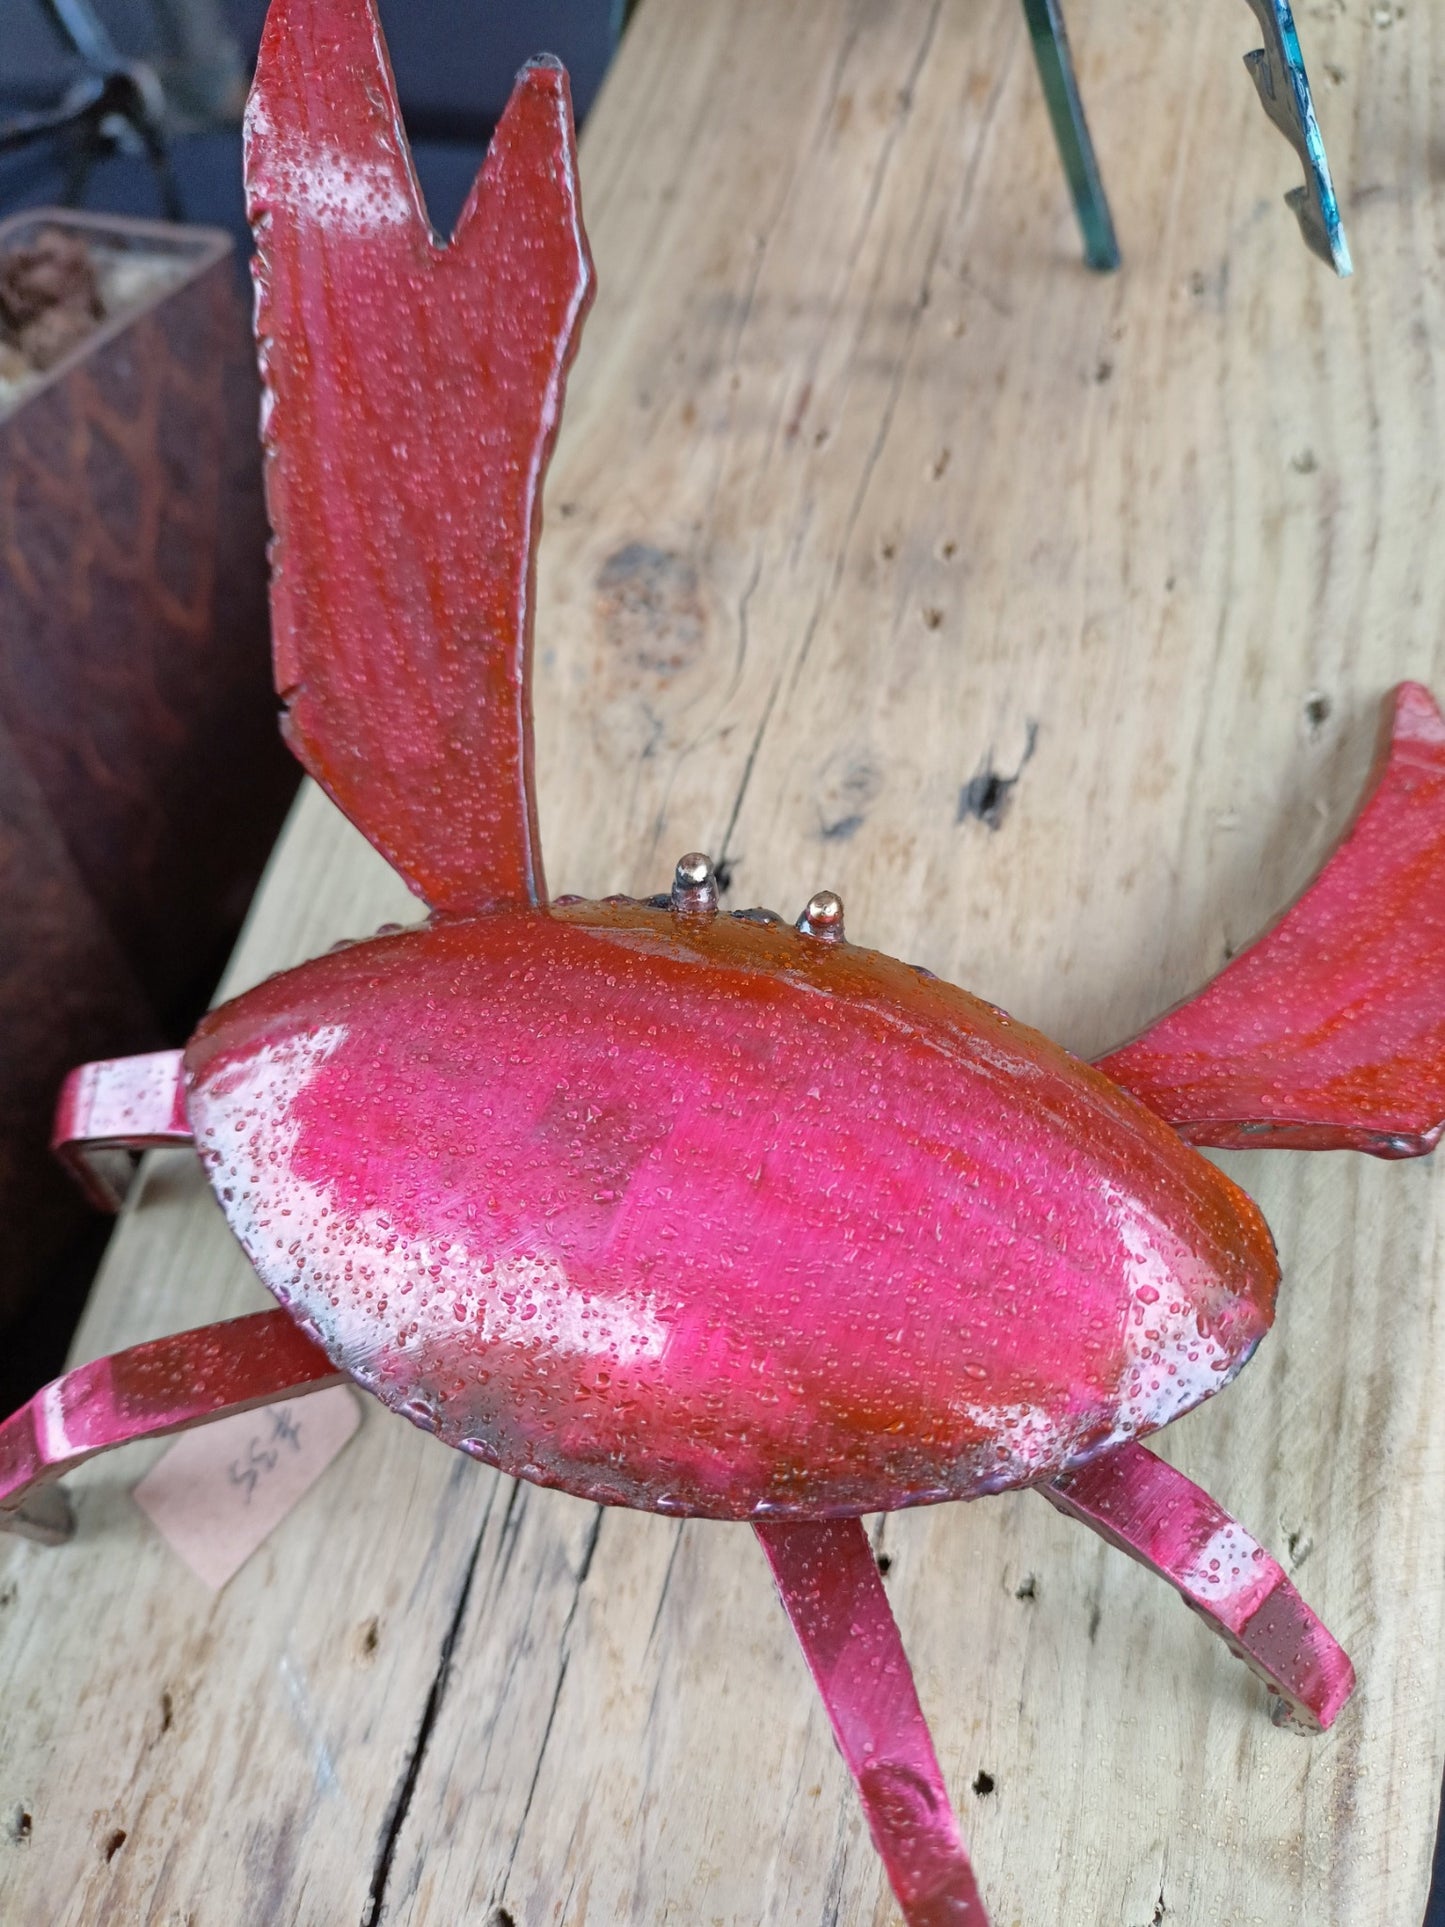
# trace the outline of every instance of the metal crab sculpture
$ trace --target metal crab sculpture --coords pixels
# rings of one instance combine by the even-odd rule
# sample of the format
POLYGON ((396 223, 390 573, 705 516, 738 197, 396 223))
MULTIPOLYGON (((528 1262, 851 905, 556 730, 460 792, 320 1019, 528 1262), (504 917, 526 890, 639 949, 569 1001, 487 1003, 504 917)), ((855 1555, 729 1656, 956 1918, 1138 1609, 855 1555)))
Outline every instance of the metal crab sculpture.
POLYGON ((248 179, 257 239, 277 674, 287 737, 303 764, 431 908, 423 924, 336 949, 213 1011, 182 1052, 84 1066, 62 1093, 56 1147, 103 1204, 116 1152, 193 1141, 228 1221, 282 1308, 138 1346, 66 1374, 0 1426, 0 1523, 57 1540, 69 1527, 58 1475, 99 1450, 347 1379, 459 1449, 512 1474, 609 1504, 753 1523, 817 1684, 906 1920, 983 1927, 980 1901, 861 1515, 1029 1485, 1167 1579, 1265 1680, 1279 1710, 1316 1729, 1331 1723, 1353 1685, 1350 1663, 1274 1561, 1220 1506, 1138 1441, 1230 1382, 1271 1325, 1279 1267, 1257 1207, 1190 1145, 1351 1147, 1394 1158, 1428 1152, 1445 1125, 1445 721, 1418 685, 1397 690, 1374 789, 1343 845, 1293 911, 1199 995, 1094 1068, 946 982, 846 940, 838 898, 817 893, 794 926, 763 910, 723 914, 708 860, 684 857, 667 896, 547 900, 533 802, 529 673, 540 490, 593 277, 579 212, 568 81, 553 61, 525 69, 449 246, 428 230, 371 0, 274 0, 248 120, 248 179))

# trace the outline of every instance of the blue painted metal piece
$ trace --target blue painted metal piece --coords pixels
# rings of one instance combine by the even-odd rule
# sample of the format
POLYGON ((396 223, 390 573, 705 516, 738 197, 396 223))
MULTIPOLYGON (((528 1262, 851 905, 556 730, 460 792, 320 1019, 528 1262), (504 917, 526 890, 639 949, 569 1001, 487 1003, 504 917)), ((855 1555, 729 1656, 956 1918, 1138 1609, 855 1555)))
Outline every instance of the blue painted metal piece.
POLYGON ((1284 196, 1294 211, 1307 245, 1343 278, 1352 272, 1352 263, 1302 57, 1298 35, 1288 0, 1247 0, 1261 27, 1265 46, 1244 57, 1267 115, 1299 154, 1305 169, 1305 183, 1284 196))
MULTIPOLYGON (((1247 0, 1261 27, 1265 45, 1244 57, 1266 113, 1298 153, 1305 168, 1305 183, 1284 196, 1296 215, 1308 247, 1344 277, 1351 273, 1352 265, 1289 0, 1247 0)), ((1084 110, 1062 12, 1062 0, 1023 0, 1023 7, 1061 160, 1069 183, 1083 239, 1085 263, 1098 271, 1112 271, 1120 264, 1120 250, 1084 110)))

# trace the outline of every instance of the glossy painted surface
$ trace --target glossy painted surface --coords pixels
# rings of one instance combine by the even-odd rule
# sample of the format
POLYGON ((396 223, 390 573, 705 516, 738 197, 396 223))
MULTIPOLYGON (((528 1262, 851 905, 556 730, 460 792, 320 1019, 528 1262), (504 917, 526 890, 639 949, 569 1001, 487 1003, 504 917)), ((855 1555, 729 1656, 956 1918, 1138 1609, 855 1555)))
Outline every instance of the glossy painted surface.
POLYGON ((128 1184, 131 1151, 190 1143, 190 1129, 185 1110, 182 1052, 173 1050, 87 1063, 68 1074, 57 1103, 50 1146, 99 1210, 118 1211, 128 1184))
POLYGON ((578 205, 575 146, 566 73, 549 59, 524 69, 449 246, 438 244, 425 217, 375 12, 367 5, 277 0, 269 14, 247 121, 247 185, 257 239, 258 339, 263 380, 276 682, 287 708, 285 735, 300 760, 427 903, 459 912, 537 900, 544 894, 532 796, 529 662, 542 479, 560 418, 564 382, 593 285, 578 205))
POLYGON ((757 1526, 757 1533, 842 1754, 856 1784, 872 1838, 908 1927, 989 1927, 917 1695, 908 1661, 867 1534, 856 1519, 825 1522, 778 1522, 757 1526))
POLYGON ((1306 1149, 1357 1149, 1392 1159, 1431 1151, 1445 1127, 1445 720, 1428 690, 1408 682, 1395 691, 1388 704, 1375 781, 1350 832, 1293 909, 1209 984, 1099 1066, 1195 1144, 1240 1148, 1268 1145, 1306 1149))
POLYGON ((1305 1731, 1330 1727, 1353 1689, 1355 1676, 1349 1659, 1268 1552, 1207 1493, 1143 1447, 1129 1443, 1039 1488, 1061 1511, 1089 1526, 1176 1588, 1184 1599, 1265 1683, 1280 1712, 1305 1731))
POLYGON ((195 1139, 229 1220, 267 1284, 359 1382, 448 1441, 522 1476, 616 1503, 717 1516, 845 1514, 987 1491, 1051 1476, 1082 1454, 1156 1428, 1228 1382, 1269 1324, 1277 1272, 1270 1234, 1249 1199, 1104 1078, 997 1011, 885 957, 783 928, 618 904, 490 916, 374 940, 313 961, 210 1015, 187 1051, 195 1139))
POLYGON ((229 1221, 286 1311, 165 1340, 69 1374, 0 1429, 0 1506, 30 1514, 42 1481, 91 1452, 324 1383, 339 1367, 449 1442, 526 1477, 619 1504, 753 1518, 910 1927, 985 1927, 984 1916, 866 1535, 850 1513, 1063 1478, 1050 1497, 1178 1585, 1274 1681, 1324 1717, 1348 1688, 1348 1665, 1263 1552, 1214 1503, 1131 1443, 1224 1385, 1269 1325, 1278 1273, 1267 1227, 1245 1196, 1109 1080, 966 994, 842 941, 841 906, 820 893, 802 931, 710 916, 701 884, 665 908, 598 904, 547 910, 532 795, 528 682, 540 486, 590 285, 565 76, 545 61, 525 70, 450 247, 428 232, 370 0, 274 0, 247 124, 248 185, 256 226, 277 672, 292 748, 438 916, 431 926, 344 949, 274 980, 210 1016, 186 1052, 186 1117, 175 1114, 175 1062, 80 1079, 60 1139, 69 1152, 192 1128, 229 1221))
POLYGON ((0 1426, 0 1524, 24 1531, 38 1488, 100 1452, 135 1439, 157 1437, 340 1381, 340 1373, 284 1312, 270 1311, 151 1341, 77 1368, 46 1386, 0 1426))

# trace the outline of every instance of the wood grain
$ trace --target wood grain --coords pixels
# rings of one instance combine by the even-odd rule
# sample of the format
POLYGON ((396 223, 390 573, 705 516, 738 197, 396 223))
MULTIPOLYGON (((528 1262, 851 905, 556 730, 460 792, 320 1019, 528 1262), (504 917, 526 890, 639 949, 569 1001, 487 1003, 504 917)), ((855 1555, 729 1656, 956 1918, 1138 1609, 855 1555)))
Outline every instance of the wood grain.
MULTIPOLYGON (((1280 202, 1295 163, 1263 121, 1237 57, 1252 43, 1248 10, 1115 1, 1072 25, 1127 262, 1115 280, 1084 273, 1013 0, 648 0, 585 135, 582 181, 601 283, 547 500, 536 681, 543 837, 557 890, 658 889, 680 851, 706 846, 731 863, 731 901, 795 910, 820 883, 845 892, 851 932, 964 982, 1088 1052, 1118 1039, 1201 979, 1305 881, 1354 804, 1384 689, 1403 675, 1445 686, 1440 485, 1445 7, 1339 3, 1302 19, 1359 273, 1341 287, 1307 257, 1280 202)), ((74 1546, 0 1552, 0 1920, 18 1923, 688 1923, 890 1923, 896 1915, 749 1533, 610 1512, 504 1482, 374 1410, 353 1447, 217 1601, 154 1538, 128 1497, 147 1450, 86 1469, 74 1546)), ((1445 1435, 1440 1170, 1260 1152, 1224 1160, 1267 1210, 1287 1271, 1278 1328, 1236 1387, 1165 1435, 1164 1450, 1270 1544, 1355 1657, 1362 1685, 1331 1737, 1311 1743, 1270 1727, 1256 1685, 1159 1585, 1027 1494, 886 1519, 889 1585, 997 1927, 1068 1920, 1117 1927, 1406 1927, 1423 1913, 1445 1742, 1445 1435)), ((190 1162, 156 1156, 114 1243, 77 1355, 263 1302, 190 1162)), ((313 792, 285 835, 228 981, 230 989, 406 910, 404 892, 313 792)))

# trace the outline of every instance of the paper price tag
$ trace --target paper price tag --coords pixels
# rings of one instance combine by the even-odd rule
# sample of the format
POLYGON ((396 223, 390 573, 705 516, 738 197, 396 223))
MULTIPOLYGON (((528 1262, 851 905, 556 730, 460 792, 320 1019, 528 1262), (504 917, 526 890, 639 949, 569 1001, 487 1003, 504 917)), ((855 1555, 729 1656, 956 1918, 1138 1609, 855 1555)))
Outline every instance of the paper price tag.
POLYGON ((360 1423, 359 1403, 349 1386, 335 1387, 222 1419, 180 1436, 136 1486, 132 1495, 173 1549, 207 1586, 218 1592, 287 1515, 350 1439, 360 1423))

